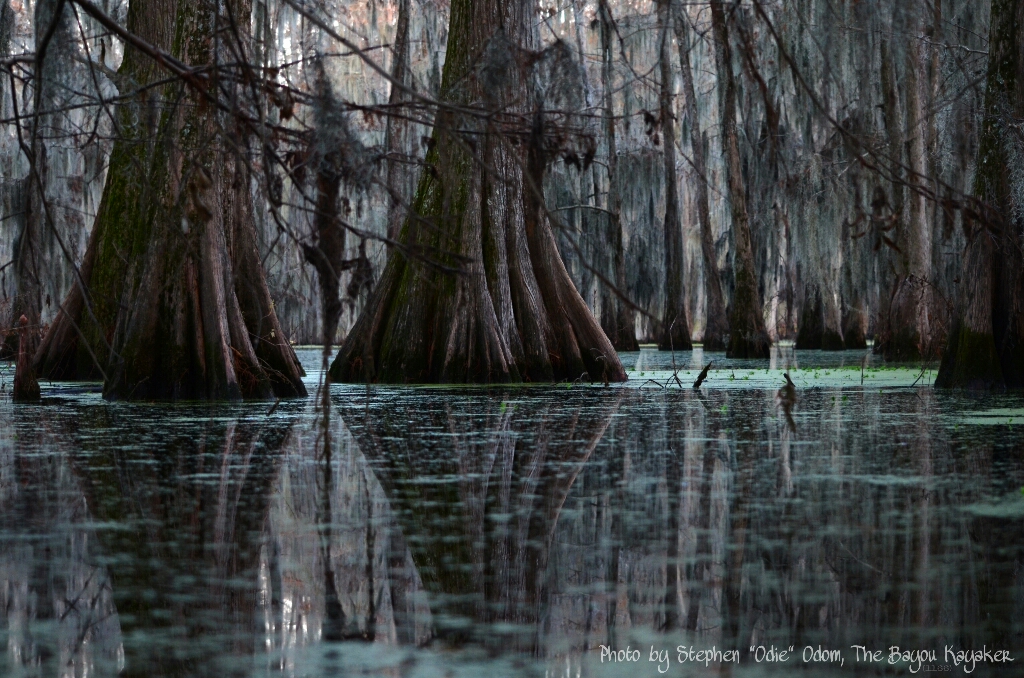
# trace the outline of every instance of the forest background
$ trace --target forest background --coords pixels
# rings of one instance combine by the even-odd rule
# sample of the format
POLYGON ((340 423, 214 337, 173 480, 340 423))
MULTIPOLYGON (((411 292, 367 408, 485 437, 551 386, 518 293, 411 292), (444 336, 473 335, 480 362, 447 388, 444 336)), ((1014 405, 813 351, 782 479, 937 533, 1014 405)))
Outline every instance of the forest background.
POLYGON ((941 385, 1024 385, 1024 268, 1021 248, 1024 198, 1024 11, 1020 2, 827 0, 712 2, 621 0, 464 1, 422 0, 175 2, 171 0, 0 0, 0 316, 9 357, 17 352, 19 329, 43 377, 102 377, 107 395, 123 397, 271 397, 303 392, 297 363, 286 343, 344 343, 337 378, 398 380, 394 371, 428 382, 568 378, 579 368, 617 378, 615 352, 649 342, 684 350, 693 340, 742 358, 765 355, 769 343, 792 338, 798 348, 873 348, 888 359, 942 362, 941 385), (556 258, 606 337, 597 337, 574 306, 556 258), (495 225, 504 218, 508 251, 494 255, 495 225), (431 341, 419 354, 392 346, 421 335, 431 341), (526 252, 526 281, 518 295, 516 254, 526 252), (462 334, 439 341, 431 329, 442 321, 462 334), (535 342, 522 318, 538 317, 535 342), (508 300, 495 270, 510 278, 508 300), (543 250, 548 231, 559 256, 543 250))

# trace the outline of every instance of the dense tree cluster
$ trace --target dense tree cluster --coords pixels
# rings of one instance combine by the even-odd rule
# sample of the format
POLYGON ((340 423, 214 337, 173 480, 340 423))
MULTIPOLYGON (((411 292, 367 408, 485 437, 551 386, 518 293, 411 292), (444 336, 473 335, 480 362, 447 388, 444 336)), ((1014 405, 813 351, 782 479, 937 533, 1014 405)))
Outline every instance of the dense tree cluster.
POLYGON ((38 0, 33 4, 0 0, 0 316, 6 357, 22 356, 24 380, 101 378, 107 398, 282 398, 305 393, 291 342, 341 343, 330 372, 334 380, 408 382, 624 380, 617 352, 648 342, 683 351, 696 341, 739 358, 765 357, 772 342, 794 339, 798 348, 864 348, 869 338, 887 359, 941 361, 940 386, 1024 386, 1024 184, 1022 2, 840 0, 675 0, 326 0, 38 0))

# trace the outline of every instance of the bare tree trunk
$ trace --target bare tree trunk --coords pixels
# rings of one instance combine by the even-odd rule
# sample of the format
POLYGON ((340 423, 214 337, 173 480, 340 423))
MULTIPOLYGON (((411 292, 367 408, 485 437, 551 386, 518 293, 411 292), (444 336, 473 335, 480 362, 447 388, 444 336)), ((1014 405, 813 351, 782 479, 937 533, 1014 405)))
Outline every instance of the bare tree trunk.
POLYGON ((805 287, 803 304, 795 348, 800 349, 833 350, 843 350, 845 347, 843 335, 839 332, 839 315, 833 302, 831 310, 825 296, 830 292, 816 283, 808 283, 805 287))
POLYGON ((1018 137, 1007 140, 1013 121, 1024 117, 1024 55, 1021 50, 1024 25, 1024 3, 1014 0, 996 0, 992 3, 989 65, 983 126, 974 193, 985 206, 977 221, 964 217, 964 228, 967 239, 956 312, 936 382, 939 387, 983 388, 1024 386, 1024 279, 1021 234, 1022 220, 1013 198, 1022 190, 1019 175, 1013 172, 1007 145, 1021 142, 1018 137))
MULTIPOLYGON (((323 142, 314 142, 312 155, 316 160, 316 205, 314 220, 313 244, 304 246, 304 256, 317 272, 321 296, 323 321, 322 334, 322 343, 324 350, 324 370, 328 369, 331 346, 334 342, 342 309, 340 294, 340 278, 343 268, 346 243, 346 232, 339 218, 339 198, 341 183, 341 148, 325 147, 323 142)), ((321 73, 316 110, 318 114, 316 137, 321 140, 331 137, 325 128, 329 125, 329 110, 337 105, 330 92, 330 85, 321 73)), ((323 403, 329 407, 329 400, 323 403)))
MULTIPOLYGON (((867 317, 869 303, 867 289, 871 277, 866 254, 865 241, 855 237, 848 221, 844 221, 841 231, 842 253, 844 263, 840 287, 842 299, 841 318, 841 335, 845 349, 866 349, 867 317)), ((855 187, 855 201, 858 211, 862 209, 862 189, 863 181, 859 175, 855 175, 852 180, 855 187)), ((871 223, 871 217, 866 217, 869 230, 871 223)))
POLYGON ((41 213, 45 210, 43 187, 45 172, 45 152, 39 139, 33 139, 30 160, 30 174, 27 184, 28 191, 27 212, 21 232, 14 268, 18 292, 12 307, 12 331, 8 337, 17 342, 17 365, 12 397, 15 402, 34 402, 40 399, 40 390, 32 359, 39 342, 41 316, 40 255, 40 235, 45 219, 41 213))
POLYGON ((676 170, 675 121, 673 100, 674 88, 674 78, 671 67, 672 19, 671 14, 671 0, 659 0, 658 9, 659 22, 661 26, 659 62, 660 70, 660 117, 663 142, 666 206, 664 229, 665 293, 665 305, 659 349, 664 350, 677 349, 688 350, 692 348, 689 322, 687 317, 683 281, 683 264, 684 252, 676 170))
MULTIPOLYGON (((624 255, 623 228, 621 218, 622 202, 619 188, 618 161, 614 111, 613 76, 614 51, 613 30, 613 18, 607 0, 600 0, 598 7, 602 55, 602 68, 601 73, 603 100, 602 121, 608 153, 607 166, 608 186, 607 205, 607 237, 611 250, 612 276, 620 293, 628 291, 624 255)), ((606 293, 602 306, 609 308, 603 319, 604 330, 617 350, 634 351, 638 348, 633 311, 614 294, 606 293)))
MULTIPOLYGON (((19 340, 16 334, 15 324, 18 320, 11 311, 4 309, 5 315, 0 318, 0 360, 6 360, 17 357, 19 340)), ((15 15, 8 0, 0 0, 0 59, 7 59, 11 54, 11 43, 15 27, 15 15)), ((25 212, 23 205, 25 190, 20 186, 16 185, 10 188, 4 187, 5 193, 10 192, 10 206, 5 209, 5 219, 19 230, 24 228, 24 216, 18 220, 16 215, 25 212)), ((0 77, 0 111, 4 116, 10 112, 6 105, 7 90, 10 90, 12 102, 16 105, 16 88, 12 87, 9 76, 0 77)), ((0 293, 5 303, 8 298, 5 272, 0 271, 0 293)), ((5 153, 3 159, 8 165, 12 165, 17 151, 5 153)))
MULTIPOLYGON (((389 205, 388 218, 388 238, 394 241, 398 239, 407 209, 407 202, 411 200, 414 177, 407 158, 409 123, 404 117, 408 113, 400 107, 408 100, 408 95, 399 87, 392 85, 389 97, 389 116, 387 122, 385 146, 387 150, 387 185, 389 205)), ((412 83, 409 50, 409 19, 410 9, 409 0, 399 0, 395 40, 392 49, 394 62, 391 71, 393 81, 409 87, 412 83)))
POLYGON ((540 195, 545 157, 538 138, 544 135, 544 114, 539 104, 534 106, 529 77, 515 66, 515 53, 535 46, 534 3, 523 0, 512 2, 456 0, 452 3, 448 46, 442 85, 442 99, 463 106, 482 101, 504 114, 486 119, 444 107, 437 115, 432 146, 414 205, 415 215, 404 223, 400 239, 407 251, 425 253, 430 259, 391 256, 381 280, 331 366, 331 375, 337 381, 422 382, 471 382, 544 381, 580 378, 622 380, 627 377, 613 348, 570 279, 559 254, 540 195), (532 119, 529 149, 511 143, 497 128, 504 119, 519 126, 532 119))
MULTIPOLYGON (((908 293, 909 289, 919 287, 914 281, 929 282, 931 277, 931 222, 925 197, 915 190, 909 190, 907 227, 900 230, 897 244, 900 248, 894 294, 890 296, 893 305, 888 316, 887 339, 882 352, 888 359, 911 360, 928 357, 926 348, 932 344, 930 337, 931 326, 935 321, 929 317, 930 304, 924 302, 920 294, 908 293)), ((911 174, 907 179, 912 186, 920 186, 927 171, 926 162, 927 129, 925 122, 925 103, 923 99, 925 87, 921 48, 917 39, 906 45, 907 54, 905 71, 907 158, 911 174)))
POLYGON ((721 99, 722 133, 735 247, 734 288, 729 318, 730 336, 727 356, 739 358, 767 358, 770 352, 770 341, 764 327, 763 315, 755 272, 751 237, 743 179, 736 120, 737 108, 737 96, 735 79, 732 68, 732 55, 725 12, 721 0, 712 0, 710 4, 712 24, 716 46, 716 63, 723 94, 721 99))
MULTIPOLYGON (((301 369, 278 321, 262 271, 251 207, 249 164, 241 155, 249 151, 244 131, 229 144, 222 137, 222 127, 237 129, 230 120, 218 121, 216 108, 199 92, 180 83, 143 90, 118 113, 119 139, 112 154, 103 197, 81 272, 88 290, 75 286, 35 357, 42 372, 50 378, 79 378, 100 372, 105 374, 104 397, 115 399, 226 399, 305 396, 301 369)), ((191 66, 203 66, 218 61, 249 62, 246 53, 216 53, 247 47, 251 10, 247 0, 229 3, 219 15, 212 4, 179 4, 173 0, 134 0, 128 10, 128 30, 191 66), (222 42, 212 40, 218 30, 222 42)), ((165 76, 151 59, 128 46, 120 71, 127 82, 153 83, 165 76)))
POLYGON ((704 351, 726 350, 730 332, 719 272, 709 208, 708 179, 704 149, 704 139, 702 134, 690 58, 690 45, 688 20, 682 7, 676 5, 674 22, 686 105, 686 114, 689 120, 691 153, 696 177, 694 188, 696 195, 695 201, 699 219, 706 300, 706 317, 703 344, 704 351))
MULTIPOLYGON (((938 356, 946 339, 948 327, 947 308, 944 300, 935 286, 933 253, 935 249, 936 209, 920 191, 932 189, 937 173, 926 179, 930 164, 928 158, 937 137, 935 116, 937 103, 932 101, 937 86, 929 84, 923 41, 915 40, 907 44, 903 68, 903 82, 899 83, 899 60, 894 57, 889 41, 881 42, 881 79, 883 99, 882 105, 889 144, 889 155, 907 171, 899 170, 892 183, 892 209, 896 219, 891 245, 879 259, 879 274, 882 285, 875 345, 875 351, 888 359, 901 360, 933 359, 938 356), (901 111, 899 91, 905 92, 901 111)), ((904 30, 907 34, 918 35, 926 30, 915 13, 906 13, 910 23, 904 30)), ((893 22, 903 20, 903 10, 897 9, 893 22)), ((933 22, 941 22, 941 16, 932 11, 933 22)))
POLYGON ((821 349, 822 337, 824 330, 824 314, 822 306, 821 292, 817 285, 805 284, 804 289, 803 300, 795 347, 800 350, 811 349, 821 349))
POLYGON ((18 336, 19 340, 19 349, 17 357, 15 377, 13 387, 12 396, 13 402, 38 402, 40 398, 40 388, 33 369, 30 350, 34 342, 32 338, 36 333, 33 329, 29 327, 29 322, 26 316, 22 315, 19 320, 18 336))
MULTIPOLYGON (((35 401, 39 399, 39 388, 32 360, 39 344, 42 310, 42 293, 43 237, 46 230, 54 227, 47 202, 46 191, 50 178, 45 137, 51 133, 57 114, 52 110, 57 102, 56 93, 62 64, 58 57, 63 43, 67 41, 67 16, 63 2, 44 0, 36 4, 34 16, 35 44, 33 103, 29 140, 25 141, 19 128, 18 135, 22 151, 28 156, 29 170, 26 186, 26 213, 19 239, 14 265, 17 293, 11 309, 10 325, 17 328, 18 372, 13 395, 15 401, 35 401)), ((17 92, 12 90, 12 101, 16 101, 17 92)))

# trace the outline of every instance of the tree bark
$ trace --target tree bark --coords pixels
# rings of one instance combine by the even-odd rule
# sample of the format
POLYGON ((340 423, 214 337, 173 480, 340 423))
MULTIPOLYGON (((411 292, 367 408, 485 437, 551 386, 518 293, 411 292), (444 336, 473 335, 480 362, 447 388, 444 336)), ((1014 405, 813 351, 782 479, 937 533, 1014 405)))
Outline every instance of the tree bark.
MULTIPOLYGON (((600 0, 598 7, 602 55, 602 69, 601 73, 603 100, 602 120, 608 153, 607 163, 608 192, 607 197, 607 237, 612 253, 612 275, 619 292, 624 293, 628 290, 624 257, 624 242, 621 216, 622 202, 619 188, 618 161, 613 86, 614 43, 612 38, 613 30, 613 18, 607 0, 600 0)), ((608 309, 603 318, 603 328, 616 350, 633 351, 638 350, 634 315, 631 309, 614 294, 606 293, 601 307, 608 309)))
POLYGON ((710 4, 712 25, 716 48, 716 64, 723 93, 721 100, 722 132, 735 250, 734 281, 733 297, 729 314, 730 338, 726 356, 738 358, 767 358, 770 353, 770 340, 765 330, 761 302, 755 272, 751 237, 737 131, 737 90, 732 68, 732 54, 722 0, 712 0, 710 4))
MULTIPOLYGON (((855 238, 849 220, 843 222, 841 231, 843 266, 840 290, 842 299, 841 310, 841 335, 845 349, 866 349, 867 325, 869 302, 867 289, 871 283, 871 270, 866 252, 866 244, 870 239, 855 238)), ((862 181, 858 175, 852 179, 855 186, 855 200, 859 210, 862 202, 861 189, 862 181)), ((873 222, 873 216, 865 216, 868 229, 873 222)))
POLYGON ((675 27, 686 106, 686 113, 689 123, 691 152, 696 180, 694 186, 696 195, 695 202, 699 219, 706 300, 706 317, 703 344, 704 351, 726 350, 730 332, 719 272, 709 205, 707 164, 704 153, 704 138, 702 134, 690 58, 690 45, 688 21, 681 6, 675 6, 675 27))
POLYGON ((805 288, 804 298, 798 334, 795 345, 796 349, 841 350, 845 348, 843 336, 839 332, 835 326, 836 322, 829 322, 826 306, 821 288, 815 284, 808 284, 805 288))
POLYGON ((688 350, 692 348, 689 322, 687 318, 683 280, 683 264, 684 252, 676 170, 675 121, 673 100, 674 88, 674 78, 671 67, 672 20, 671 0, 658 0, 658 15, 661 28, 659 61, 660 73, 660 117, 663 140, 663 154, 665 181, 666 208, 664 225, 665 303, 659 346, 661 350, 688 350))
MULTIPOLYGON (((880 52, 884 119, 892 158, 910 171, 897 171, 892 184, 893 212, 897 217, 890 237, 895 242, 878 258, 881 293, 874 351, 891 360, 930 360, 938 357, 946 340, 948 325, 948 309, 936 286, 935 266, 942 263, 936 256, 936 205, 929 207, 927 198, 912 187, 929 188, 929 157, 937 157, 936 142, 936 82, 941 76, 932 71, 930 85, 924 43, 919 40, 908 42, 902 72, 887 40, 882 40, 880 52), (898 80, 901 72, 905 75, 901 88, 898 80), (901 105, 899 91, 905 94, 901 105)), ((898 29, 914 35, 930 32, 941 23, 941 13, 932 12, 932 27, 925 27, 915 13, 897 9, 892 22, 910 21, 908 26, 898 29)), ((942 41, 932 36, 933 45, 942 41)), ((937 177, 937 169, 930 176, 937 177)))
MULTIPOLYGON (((908 195, 908 220, 905 228, 901 228, 897 241, 900 251, 897 257, 896 276, 890 300, 893 305, 888 315, 881 350, 886 359, 901 360, 915 360, 927 357, 925 348, 932 344, 930 336, 935 319, 929 317, 930 305, 919 295, 902 293, 901 283, 909 278, 922 281, 930 281, 932 268, 931 251, 931 226, 925 197, 912 189, 908 195)), ((907 160, 912 174, 906 178, 912 186, 920 185, 926 172, 926 136, 924 93, 921 48, 916 40, 906 45, 906 132, 907 160)))
POLYGON ((513 2, 456 0, 452 3, 448 47, 442 82, 442 100, 463 107, 484 102, 493 114, 486 118, 446 106, 437 113, 432 145, 414 204, 415 214, 405 221, 400 238, 407 252, 421 253, 422 257, 390 257, 381 280, 334 361, 330 372, 333 380, 397 383, 546 381, 579 378, 625 380, 626 376, 614 349, 572 283, 559 255, 542 201, 544 113, 532 95, 529 78, 517 64, 520 57, 535 46, 534 3, 520 0, 513 2), (522 136, 523 121, 532 121, 526 149, 498 131, 507 121, 522 136))
MULTIPOLYGON (((33 89, 33 104, 27 144, 19 129, 18 136, 22 151, 28 156, 29 173, 26 179, 26 211, 13 264, 17 290, 11 309, 10 327, 16 329, 7 340, 17 342, 18 376, 13 394, 14 401, 35 401, 39 399, 39 387, 31 361, 39 344, 42 318, 43 280, 41 276, 44 257, 43 240, 46 230, 54 227, 47 202, 46 189, 51 180, 48 158, 46 137, 54 132, 58 114, 53 110, 58 104, 59 79, 62 69, 67 67, 66 58, 62 58, 62 43, 67 40, 67 14, 63 4, 52 0, 45 0, 36 4, 33 20, 36 52, 34 65, 35 85, 33 89)), ((17 92, 11 90, 12 102, 16 102, 17 92)))
MULTIPOLYGON (((133 101, 118 111, 119 138, 112 153, 103 196, 81 271, 83 283, 73 288, 35 357, 42 374, 52 379, 76 379, 103 374, 106 399, 230 399, 305 396, 301 369, 277 319, 262 270, 251 206, 247 134, 226 114, 220 114, 204 95, 237 86, 227 81, 202 93, 177 82, 160 88, 140 88, 133 101), (221 129, 237 130, 231 143, 223 139, 221 129)), ((223 10, 235 19, 227 26, 211 5, 182 3, 171 0, 134 0, 128 10, 128 30, 187 64, 199 67, 218 61, 248 61, 245 54, 218 55, 212 45, 249 45, 250 5, 244 0, 230 3, 223 10), (237 41, 214 42, 215 33, 230 37, 235 29, 241 32, 237 41)), ((155 63, 128 45, 119 73, 124 82, 147 86, 165 76, 155 63)), ((237 101, 245 101, 239 85, 237 101)))
POLYGON ((40 388, 33 369, 30 350, 33 344, 32 336, 36 334, 29 326, 29 322, 26 316, 22 315, 19 320, 19 349, 17 357, 15 377, 13 387, 12 396, 13 402, 38 402, 40 398, 40 388))
MULTIPOLYGON (((389 205, 388 216, 388 239, 397 240, 407 211, 406 202, 411 198, 414 179, 407 160, 408 148, 409 121, 404 118, 405 112, 401 107, 409 96, 399 87, 392 85, 389 97, 389 116, 387 122, 385 146, 387 150, 387 184, 389 205)), ((408 86, 412 84, 409 50, 409 19, 410 9, 409 0, 399 0, 398 14, 394 44, 392 48, 393 60, 391 74, 394 81, 408 86)))
POLYGON ((1012 197, 1023 189, 1018 175, 1012 172, 1010 152, 1015 142, 1011 125, 1024 116, 1024 57, 1021 34, 1024 29, 1024 4, 1018 0, 995 0, 992 4, 989 59, 985 111, 974 192, 984 206, 978 220, 964 218, 964 228, 967 238, 956 311, 936 382, 939 387, 979 388, 1024 387, 1024 279, 1021 234, 1024 224, 1012 197))
MULTIPOLYGON (((904 147, 902 119, 900 112, 896 68, 892 54, 892 48, 888 40, 882 39, 880 43, 880 78, 885 131, 889 146, 889 153, 895 162, 902 163, 904 159, 903 151, 904 147)), ((889 318, 891 311, 891 291, 885 282, 895 269, 898 254, 890 245, 875 247, 877 253, 876 264, 880 290, 874 349, 875 353, 884 354, 889 334, 889 318)), ((890 204, 885 187, 876 186, 872 213, 881 213, 883 205, 889 207, 894 228, 903 228, 903 187, 898 176, 894 176, 889 187, 892 199, 890 204)), ((874 223, 875 228, 882 229, 881 221, 874 223)))
MULTIPOLYGON (((4 308, 4 317, 0 317, 0 360, 16 359, 19 341, 14 328, 16 317, 4 308)), ((11 43, 15 26, 15 16, 8 0, 0 0, 0 58, 5 59, 11 55, 11 43)), ((9 213, 6 219, 18 229, 24 228, 24 217, 18 219, 16 215, 25 211, 22 206, 25 192, 21 186, 14 185, 13 190, 5 188, 5 192, 11 191, 10 206, 4 210, 9 213)), ((0 80, 0 102, 6 102, 7 90, 11 90, 13 99, 14 90, 11 86, 9 78, 3 76, 0 80)), ((0 293, 5 303, 8 299, 5 274, 0 270, 0 293)), ((3 161, 11 166, 17 151, 3 153, 3 161)), ((6 115, 6 106, 0 103, 6 115)))

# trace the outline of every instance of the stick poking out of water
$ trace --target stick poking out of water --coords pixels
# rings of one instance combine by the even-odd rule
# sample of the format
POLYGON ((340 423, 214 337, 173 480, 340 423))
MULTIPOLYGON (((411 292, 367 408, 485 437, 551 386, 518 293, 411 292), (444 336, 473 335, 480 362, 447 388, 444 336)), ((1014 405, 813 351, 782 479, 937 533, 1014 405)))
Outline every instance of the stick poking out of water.
POLYGON ((713 364, 713 361, 711 361, 702 370, 693 384, 693 389, 699 389, 701 385, 706 379, 708 375, 710 369, 713 364))
POLYGON ((791 432, 796 432, 795 422, 792 416, 792 410, 797 398, 795 385, 786 371, 784 375, 787 383, 778 391, 777 395, 785 415, 789 427, 791 432))

